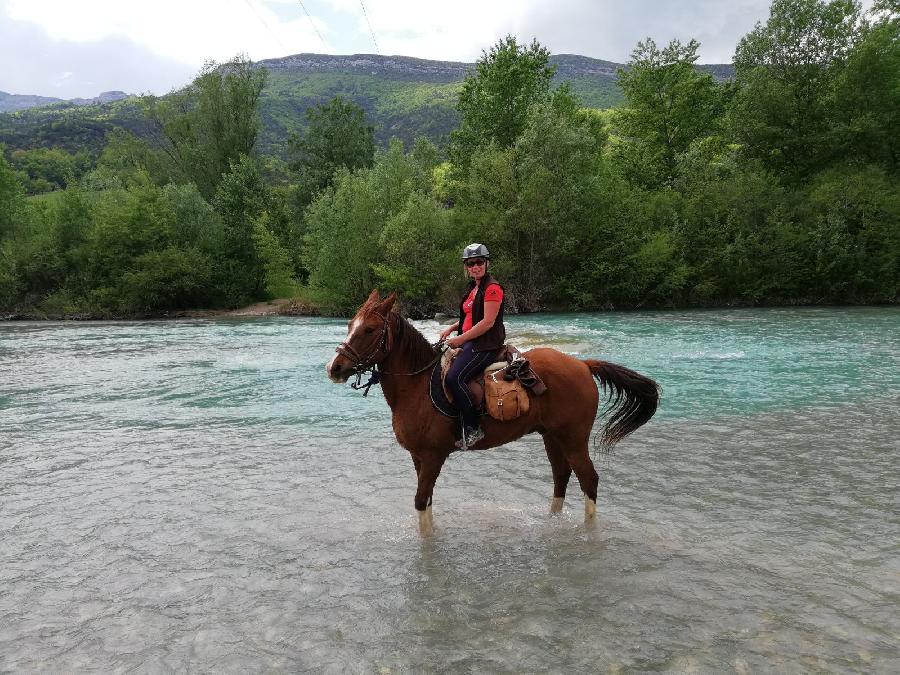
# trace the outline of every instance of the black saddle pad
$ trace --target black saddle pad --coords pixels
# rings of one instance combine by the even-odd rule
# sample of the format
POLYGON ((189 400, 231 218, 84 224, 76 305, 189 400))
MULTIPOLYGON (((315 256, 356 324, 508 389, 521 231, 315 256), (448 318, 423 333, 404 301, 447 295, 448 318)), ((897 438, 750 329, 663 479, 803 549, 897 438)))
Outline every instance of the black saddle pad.
POLYGON ((455 418, 459 416, 459 411, 451 402, 447 397, 442 386, 441 375, 441 365, 440 360, 434 367, 431 373, 429 391, 431 400, 435 408, 442 414, 448 417, 455 418))
MULTIPOLYGON (((447 397, 441 382, 441 364, 439 361, 434 367, 431 374, 429 388, 429 392, 431 400, 435 408, 442 414, 448 417, 454 418, 458 418, 460 414, 459 410, 447 397)), ((477 412, 481 416, 487 415, 486 411, 483 408, 477 412)))

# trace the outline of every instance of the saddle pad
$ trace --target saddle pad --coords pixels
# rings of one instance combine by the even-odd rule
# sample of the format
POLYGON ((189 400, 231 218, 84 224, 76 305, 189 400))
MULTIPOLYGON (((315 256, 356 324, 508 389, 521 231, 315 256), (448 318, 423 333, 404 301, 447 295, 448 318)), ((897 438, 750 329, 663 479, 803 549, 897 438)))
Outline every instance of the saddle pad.
POLYGON ((429 392, 431 400, 436 410, 447 417, 455 418, 459 416, 459 411, 450 401, 447 396, 443 386, 443 374, 440 361, 433 367, 429 384, 429 392))
MULTIPOLYGON (((446 371, 449 367, 450 359, 442 359, 432 370, 429 386, 429 394, 434 407, 443 415, 454 418, 459 416, 459 410, 452 402, 444 384, 446 371)), ((488 366, 484 372, 488 374, 507 367, 506 361, 498 361, 488 366)), ((478 376, 473 380, 483 382, 484 374, 478 376)), ((484 385, 479 385, 482 390, 484 385)))

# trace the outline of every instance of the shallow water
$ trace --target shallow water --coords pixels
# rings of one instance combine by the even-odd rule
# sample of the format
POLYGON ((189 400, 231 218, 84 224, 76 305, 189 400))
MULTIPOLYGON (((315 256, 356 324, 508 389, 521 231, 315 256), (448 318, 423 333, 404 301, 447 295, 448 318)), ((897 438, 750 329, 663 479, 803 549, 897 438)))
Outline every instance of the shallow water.
MULTIPOLYGON (((665 391, 658 417, 596 463, 601 476, 598 525, 586 529, 581 497, 573 481, 563 515, 549 517, 550 471, 538 436, 491 451, 450 457, 435 490, 435 535, 423 541, 415 528, 413 464, 392 437, 387 406, 377 389, 367 398, 326 380, 323 367, 346 332, 346 323, 319 318, 109 323, 13 323, 0 326, 0 671, 414 671, 513 672, 599 670, 896 672, 900 667, 900 523, 898 457, 900 378, 900 309, 871 308, 537 315, 509 319, 509 336, 522 347, 547 344, 581 356, 614 360, 658 379, 665 391)), ((438 324, 423 321, 418 328, 434 340, 438 324)))

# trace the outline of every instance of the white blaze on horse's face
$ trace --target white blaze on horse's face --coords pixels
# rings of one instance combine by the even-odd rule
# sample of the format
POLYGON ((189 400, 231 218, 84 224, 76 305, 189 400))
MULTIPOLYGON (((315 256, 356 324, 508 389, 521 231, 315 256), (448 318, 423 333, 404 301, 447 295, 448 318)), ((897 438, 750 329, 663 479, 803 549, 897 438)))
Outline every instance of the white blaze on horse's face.
MULTIPOLYGON (((349 378, 351 371, 344 367, 347 359, 340 354, 336 353, 326 366, 326 371, 330 380, 336 383, 345 383, 349 378)), ((348 329, 348 335, 345 343, 349 345, 354 338, 362 329, 363 323, 361 317, 355 317, 350 323, 348 329)))
POLYGON ((338 348, 336 354, 326 366, 327 375, 335 383, 344 383, 360 368, 367 369, 375 363, 377 358, 383 358, 385 354, 388 326, 387 319, 397 298, 393 293, 381 300, 377 290, 373 290, 368 299, 360 308, 349 324, 347 338, 338 348))
MULTIPOLYGON (((348 346, 357 354, 364 358, 373 352, 377 346, 376 341, 379 339, 382 319, 367 313, 363 315, 358 315, 348 324, 348 334, 344 344, 348 346)), ((344 355, 336 353, 326 366, 327 377, 336 383, 345 383, 354 372, 356 364, 351 361, 344 355)))

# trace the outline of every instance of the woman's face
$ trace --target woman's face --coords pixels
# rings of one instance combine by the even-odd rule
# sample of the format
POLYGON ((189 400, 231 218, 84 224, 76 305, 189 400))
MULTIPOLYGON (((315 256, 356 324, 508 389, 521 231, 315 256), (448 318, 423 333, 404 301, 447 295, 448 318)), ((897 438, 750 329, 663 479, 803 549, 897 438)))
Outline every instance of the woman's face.
POLYGON ((486 258, 470 258, 464 262, 465 268, 468 275, 474 280, 479 281, 486 273, 489 263, 486 258))

